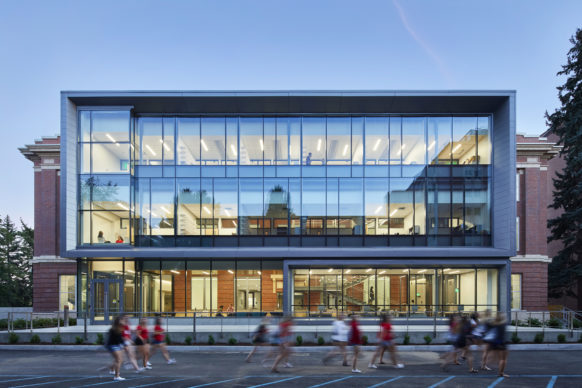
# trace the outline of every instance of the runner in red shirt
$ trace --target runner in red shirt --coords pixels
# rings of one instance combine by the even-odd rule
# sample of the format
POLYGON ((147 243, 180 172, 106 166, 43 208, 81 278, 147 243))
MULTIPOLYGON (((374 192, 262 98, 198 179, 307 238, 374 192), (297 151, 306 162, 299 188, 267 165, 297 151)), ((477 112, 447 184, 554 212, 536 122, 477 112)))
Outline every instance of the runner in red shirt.
POLYGON ((124 350, 127 356, 129 361, 134 368, 137 373, 143 372, 144 368, 140 368, 137 364, 134 353, 132 345, 133 345, 133 341, 131 339, 131 330, 129 325, 129 321, 127 316, 123 316, 121 321, 123 330, 122 333, 123 344, 124 350))
POLYGON ((141 318, 138 325, 136 329, 136 335, 134 343, 135 343, 141 355, 143 362, 143 367, 146 369, 152 369, 151 365, 149 362, 149 349, 150 351, 149 342, 149 332, 147 328, 147 318, 141 318))
POLYGON ((382 363, 382 358, 385 351, 387 348, 389 350, 391 359, 393 363, 396 368, 402 368, 405 366, 401 363, 397 362, 396 355, 396 348, 393 340, 392 327, 390 321, 390 317, 384 313, 381 318, 380 329, 378 335, 379 341, 379 345, 377 350, 369 363, 368 368, 378 369, 375 363, 376 358, 379 356, 380 358, 380 363, 382 363))
POLYGON ((150 359, 158 348, 159 348, 168 365, 176 363, 175 359, 171 358, 170 357, 166 347, 165 340, 165 336, 164 331, 162 327, 162 319, 158 317, 155 322, 153 339, 152 344, 152 350, 150 355, 150 359))
POLYGON ((357 360, 359 352, 359 347, 362 343, 361 332, 357 319, 357 316, 354 314, 352 317, 350 324, 350 333, 348 339, 348 344, 353 347, 353 356, 352 369, 352 373, 362 373, 361 370, 357 369, 357 360))
POLYGON ((291 352, 290 347, 291 347, 292 335, 291 329, 292 325, 292 318, 287 316, 283 318, 279 325, 277 333, 275 333, 274 340, 279 346, 279 355, 277 356, 271 369, 271 372, 278 373, 277 367, 280 362, 284 360, 285 362, 285 367, 289 368, 293 366, 288 362, 288 358, 291 352))

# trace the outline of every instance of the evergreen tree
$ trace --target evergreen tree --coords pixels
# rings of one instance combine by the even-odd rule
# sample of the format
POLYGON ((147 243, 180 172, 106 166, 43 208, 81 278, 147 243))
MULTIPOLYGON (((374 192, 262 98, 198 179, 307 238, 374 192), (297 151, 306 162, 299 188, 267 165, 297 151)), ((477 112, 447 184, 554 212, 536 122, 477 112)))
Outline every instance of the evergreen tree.
POLYGON ((32 303, 32 298, 30 261, 32 258, 32 238, 33 234, 32 229, 22 223, 22 231, 18 230, 8 215, 3 219, 0 218, 0 307, 13 307, 30 306, 32 303))
POLYGON ((567 57, 567 63, 557 75, 568 77, 563 85, 558 87, 558 94, 561 106, 550 115, 546 114, 548 124, 550 128, 559 138, 559 144, 563 146, 560 155, 565 161, 566 166, 562 172, 556 173, 557 177, 554 181, 553 202, 549 207, 562 210, 562 214, 555 218, 548 221, 548 226, 552 232, 547 241, 557 240, 563 242, 563 247, 554 258, 549 268, 549 288, 551 297, 559 297, 565 295, 578 296, 578 309, 582 308, 582 157, 582 30, 578 29, 575 34, 570 40, 573 46, 569 51, 567 57))

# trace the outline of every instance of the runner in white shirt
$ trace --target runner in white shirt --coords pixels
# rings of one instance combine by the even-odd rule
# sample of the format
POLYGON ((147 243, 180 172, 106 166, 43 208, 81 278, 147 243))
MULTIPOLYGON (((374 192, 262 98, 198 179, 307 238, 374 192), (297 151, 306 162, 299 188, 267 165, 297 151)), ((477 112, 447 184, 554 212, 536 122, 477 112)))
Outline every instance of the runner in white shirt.
POLYGON ((339 313, 337 319, 333 322, 332 327, 332 337, 333 344, 338 347, 329 352, 323 359, 323 363, 326 364, 334 355, 342 353, 343 357, 343 366, 348 366, 347 357, 347 353, 346 348, 348 337, 349 328, 344 321, 344 315, 341 313, 339 313))

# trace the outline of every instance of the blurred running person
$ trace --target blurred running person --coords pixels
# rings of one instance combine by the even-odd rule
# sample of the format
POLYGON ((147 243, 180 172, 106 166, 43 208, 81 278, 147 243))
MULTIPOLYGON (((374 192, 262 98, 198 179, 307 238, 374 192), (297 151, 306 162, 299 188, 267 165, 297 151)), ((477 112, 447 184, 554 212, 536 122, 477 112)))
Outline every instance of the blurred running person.
POLYGON ((499 377, 503 377, 507 378, 511 376, 504 373, 506 367, 508 351, 506 345, 506 321, 504 313, 498 313, 495 319, 492 324, 492 330, 495 330, 495 337, 493 341, 489 344, 491 350, 497 357, 499 361, 498 372, 499 377))
POLYGON ((341 313, 339 313, 336 320, 332 323, 332 334, 331 338, 333 343, 336 347, 326 354, 322 361, 325 364, 334 356, 337 354, 342 354, 343 358, 342 366, 348 366, 346 344, 347 346, 348 334, 349 330, 347 326, 344 321, 344 315, 341 313))
POLYGON ((478 370, 473 368, 473 356, 470 347, 474 342, 472 332, 474 328, 473 321, 466 316, 462 317, 460 330, 460 334, 459 338, 462 338, 463 340, 459 346, 463 358, 467 361, 469 368, 469 373, 478 373, 478 370))
POLYGON ((479 323, 478 329, 483 333, 481 339, 483 346, 483 353, 480 368, 482 370, 490 371, 492 370, 487 364, 488 357, 490 352, 490 348, 489 343, 495 336, 486 338, 487 334, 492 327, 491 311, 488 308, 485 312, 483 319, 479 323))
POLYGON ((153 368, 149 362, 149 353, 150 349, 149 342, 149 331, 147 327, 147 318, 141 318, 137 327, 136 328, 136 335, 134 343, 135 343, 142 360, 143 364, 142 364, 145 369, 151 370, 153 368))
POLYGON ((148 355, 150 360, 156 350, 160 350, 162 354, 168 365, 174 364, 176 363, 175 359, 171 358, 167 350, 165 340, 165 336, 164 331, 162 327, 162 318, 158 317, 155 321, 153 337, 150 354, 148 355))
POLYGON ((449 330, 447 336, 447 343, 451 345, 451 350, 445 353, 441 356, 442 360, 441 364, 441 368, 445 371, 449 363, 453 363, 456 365, 460 365, 457 359, 458 355, 458 346, 460 343, 460 331, 461 321, 460 316, 456 314, 452 314, 449 318, 449 330))
POLYGON ((256 352, 259 346, 264 346, 268 344, 268 326, 269 322, 268 318, 264 318, 254 332, 252 340, 254 345, 253 349, 251 351, 248 355, 245 360, 247 362, 251 362, 251 358, 256 352))
POLYGON ((275 337, 279 347, 279 353, 271 369, 271 372, 278 373, 277 367, 280 362, 283 361, 285 362, 284 366, 290 368, 293 366, 289 363, 288 359, 291 352, 290 348, 292 344, 291 341, 292 333, 291 331, 292 321, 291 317, 287 317, 283 318, 279 325, 277 336, 275 337))
POLYGON ((370 362, 367 368, 377 369, 375 362, 379 355, 380 361, 386 349, 389 351, 390 355, 393 365, 397 368, 404 368, 404 364, 397 362, 396 352, 396 348, 393 340, 392 327, 390 321, 390 317, 384 313, 381 317, 380 328, 378 335, 379 341, 379 345, 370 362))
POLYGON ((123 330, 122 335, 124 343, 123 346, 129 362, 133 367, 137 373, 143 372, 144 368, 143 367, 139 367, 136 361, 133 346, 133 342, 131 338, 131 329, 130 329, 128 316, 122 316, 121 323, 123 330))
POLYGON ((109 331, 107 339, 105 346, 112 356, 114 361, 113 362, 114 381, 122 381, 126 379, 120 376, 120 368, 122 363, 123 347, 124 342, 122 334, 123 334, 123 326, 121 322, 121 317, 116 317, 109 331))
POLYGON ((362 334, 355 314, 351 316, 350 328, 350 332, 348 337, 348 343, 353 349, 352 373, 362 373, 361 370, 357 369, 357 361, 359 352, 359 348, 362 343, 362 334))

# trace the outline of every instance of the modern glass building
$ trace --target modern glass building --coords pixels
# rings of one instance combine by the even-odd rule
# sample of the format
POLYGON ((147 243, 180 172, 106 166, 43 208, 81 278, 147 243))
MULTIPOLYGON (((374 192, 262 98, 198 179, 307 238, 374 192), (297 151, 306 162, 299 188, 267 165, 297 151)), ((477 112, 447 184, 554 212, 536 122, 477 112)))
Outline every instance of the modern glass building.
POLYGON ((340 310, 372 315, 382 311, 431 316, 454 311, 509 310, 510 258, 515 254, 515 93, 510 91, 432 92, 355 91, 339 92, 293 91, 285 92, 62 92, 61 256, 78 259, 78 310, 88 312, 94 321, 106 321, 120 311, 138 314, 168 313, 175 316, 229 314, 237 316, 270 314, 327 315, 340 310))

